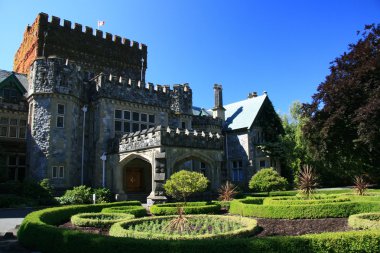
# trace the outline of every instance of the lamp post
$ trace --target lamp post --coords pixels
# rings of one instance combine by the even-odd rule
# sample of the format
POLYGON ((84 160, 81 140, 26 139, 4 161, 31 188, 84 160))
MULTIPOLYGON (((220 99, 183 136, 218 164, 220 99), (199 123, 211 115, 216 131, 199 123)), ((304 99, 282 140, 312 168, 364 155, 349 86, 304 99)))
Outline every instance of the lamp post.
POLYGON ((87 109, 87 105, 85 105, 82 107, 83 115, 83 124, 82 141, 82 152, 81 169, 81 185, 85 184, 84 183, 84 151, 85 133, 85 126, 86 114, 88 107, 87 109))
POLYGON ((104 151, 102 155, 100 158, 102 161, 102 186, 104 189, 105 185, 105 163, 107 156, 106 158, 106 154, 104 151))

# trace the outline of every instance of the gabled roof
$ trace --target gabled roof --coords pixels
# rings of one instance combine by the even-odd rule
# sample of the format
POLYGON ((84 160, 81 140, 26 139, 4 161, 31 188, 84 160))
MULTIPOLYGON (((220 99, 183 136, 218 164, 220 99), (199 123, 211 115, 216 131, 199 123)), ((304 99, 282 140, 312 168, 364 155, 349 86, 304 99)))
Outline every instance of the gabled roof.
POLYGON ((256 118, 267 96, 266 94, 259 96, 250 98, 241 101, 226 105, 224 105, 225 110, 225 123, 224 127, 228 130, 235 130, 245 128, 249 129, 252 125, 256 118))
POLYGON ((193 105, 192 110, 193 115, 198 116, 211 116, 213 115, 209 113, 206 109, 194 106, 193 105))
POLYGON ((28 85, 27 76, 24 74, 16 73, 11 71, 1 70, 0 71, 0 84, 7 80, 9 78, 14 78, 18 84, 22 87, 18 87, 22 90, 22 93, 25 93, 28 89, 28 85))

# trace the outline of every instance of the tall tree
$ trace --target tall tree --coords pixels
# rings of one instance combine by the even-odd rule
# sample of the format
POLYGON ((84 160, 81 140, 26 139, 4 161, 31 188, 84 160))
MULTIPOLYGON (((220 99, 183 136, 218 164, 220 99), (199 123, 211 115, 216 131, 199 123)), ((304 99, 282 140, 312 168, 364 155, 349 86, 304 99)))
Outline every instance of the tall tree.
POLYGON ((322 164, 318 171, 321 175, 322 180, 331 184, 340 184, 351 183, 353 175, 364 173, 371 175, 373 179, 378 180, 380 175, 380 57, 380 25, 367 25, 362 33, 358 32, 361 36, 356 44, 349 45, 349 51, 331 62, 330 73, 317 89, 317 93, 313 95, 311 103, 303 105, 303 113, 308 118, 303 128, 305 137, 309 142, 314 158, 319 160, 322 164))

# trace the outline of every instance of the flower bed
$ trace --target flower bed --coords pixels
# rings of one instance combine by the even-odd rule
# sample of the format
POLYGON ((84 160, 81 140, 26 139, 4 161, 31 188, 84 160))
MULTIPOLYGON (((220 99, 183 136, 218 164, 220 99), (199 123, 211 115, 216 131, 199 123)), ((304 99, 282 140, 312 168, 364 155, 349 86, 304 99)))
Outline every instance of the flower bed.
POLYGON ((102 211, 102 213, 126 213, 133 214, 136 218, 146 216, 147 214, 146 210, 143 206, 139 205, 141 206, 128 206, 112 207, 104 208, 102 211))
POLYGON ((135 216, 131 214, 117 213, 79 213, 81 214, 74 215, 71 217, 71 221, 73 225, 84 227, 107 227, 112 225, 112 224, 126 220, 135 218, 135 216))
MULTIPOLYGON (((187 214, 215 214, 220 213, 221 207, 220 203, 214 202, 187 202, 185 206, 184 207, 184 213, 187 214)), ((168 203, 164 204, 160 204, 154 205, 150 207, 150 212, 155 215, 173 215, 177 214, 178 210, 178 206, 183 205, 183 203, 168 203)))
POLYGON ((247 218, 212 215, 190 215, 186 217, 188 223, 186 229, 180 232, 176 230, 170 229, 168 225, 172 219, 176 218, 178 216, 153 217, 138 219, 131 221, 125 221, 114 224, 111 228, 109 233, 111 236, 149 239, 172 240, 216 239, 238 237, 254 234, 257 230, 257 224, 256 220, 247 218))
POLYGON ((362 214, 351 215, 348 220, 348 224, 352 227, 356 229, 375 229, 380 230, 380 213, 360 213, 362 214))

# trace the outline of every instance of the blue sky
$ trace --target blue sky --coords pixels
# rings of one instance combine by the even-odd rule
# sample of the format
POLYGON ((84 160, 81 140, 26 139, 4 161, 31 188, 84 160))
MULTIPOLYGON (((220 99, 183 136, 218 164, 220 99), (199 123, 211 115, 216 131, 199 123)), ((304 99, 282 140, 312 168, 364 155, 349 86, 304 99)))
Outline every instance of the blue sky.
POLYGON ((296 100, 307 103, 329 71, 330 62, 347 50, 348 44, 357 42, 356 30, 362 30, 365 24, 380 23, 380 0, 279 1, 223 1, 219 0, 159 1, 114 1, 108 0, 72 1, 25 0, 11 1, 0 0, 0 27, 2 34, 0 41, 0 69, 11 70, 15 53, 21 41, 26 25, 32 23, 39 12, 43 12, 95 28, 98 20, 105 20, 102 30, 128 38, 148 45, 148 62, 147 81, 159 84, 189 83, 193 91, 193 105, 209 108, 213 106, 213 83, 223 84, 224 103, 228 104, 246 98, 249 92, 256 91, 261 95, 266 90, 278 113, 286 113, 291 103, 296 100))

